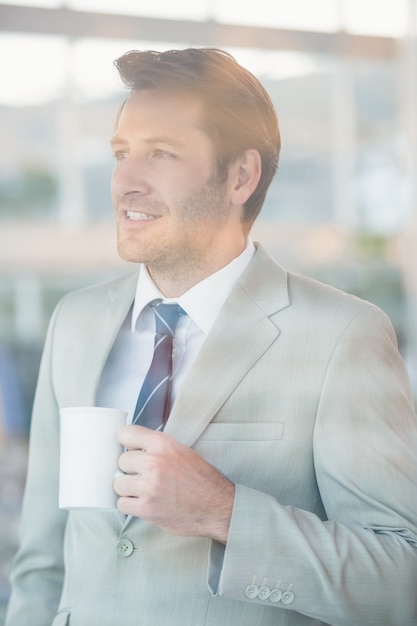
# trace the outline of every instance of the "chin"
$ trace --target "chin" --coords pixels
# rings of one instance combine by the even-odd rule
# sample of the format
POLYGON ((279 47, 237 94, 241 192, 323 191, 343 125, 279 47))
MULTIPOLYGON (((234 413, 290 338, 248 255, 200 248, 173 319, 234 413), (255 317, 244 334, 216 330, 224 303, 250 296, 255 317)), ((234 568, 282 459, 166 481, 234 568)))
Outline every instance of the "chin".
POLYGON ((122 243, 118 243, 118 253, 121 258, 126 261, 134 263, 139 263, 143 261, 142 257, 138 252, 138 250, 131 245, 127 245, 122 243))

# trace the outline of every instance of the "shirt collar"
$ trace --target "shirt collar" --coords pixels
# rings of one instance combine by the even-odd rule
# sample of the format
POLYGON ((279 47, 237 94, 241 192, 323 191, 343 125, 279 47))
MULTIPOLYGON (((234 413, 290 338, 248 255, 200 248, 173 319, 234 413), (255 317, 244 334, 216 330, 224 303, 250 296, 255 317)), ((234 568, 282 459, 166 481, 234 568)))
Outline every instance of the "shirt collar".
POLYGON ((204 334, 208 334, 221 308, 234 286, 253 256, 255 249, 252 239, 248 238, 244 251, 228 264, 195 285, 178 298, 172 299, 165 298, 153 281, 145 265, 141 265, 137 285, 132 317, 132 333, 135 330, 138 318, 145 307, 152 301, 156 299, 161 299, 165 302, 176 301, 198 326, 204 334))

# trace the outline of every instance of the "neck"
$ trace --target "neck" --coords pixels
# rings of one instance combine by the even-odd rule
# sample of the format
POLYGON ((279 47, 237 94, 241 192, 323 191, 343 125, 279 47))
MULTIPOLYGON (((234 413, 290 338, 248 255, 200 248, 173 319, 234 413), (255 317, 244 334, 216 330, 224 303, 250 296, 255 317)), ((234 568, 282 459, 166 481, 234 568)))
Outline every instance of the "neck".
POLYGON ((148 271, 153 281, 163 295, 168 298, 174 298, 179 297, 194 286, 227 265, 243 252, 246 246, 246 238, 243 238, 238 244, 221 255, 213 254, 203 262, 201 259, 192 264, 188 258, 185 264, 177 264, 173 263, 168 266, 147 266, 148 271))

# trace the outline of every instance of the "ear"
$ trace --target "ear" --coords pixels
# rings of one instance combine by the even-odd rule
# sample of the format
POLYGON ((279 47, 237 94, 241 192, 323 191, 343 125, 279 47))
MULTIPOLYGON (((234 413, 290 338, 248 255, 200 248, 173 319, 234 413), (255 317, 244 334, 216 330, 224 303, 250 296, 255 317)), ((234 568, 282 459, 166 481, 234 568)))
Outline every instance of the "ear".
POLYGON ((256 188, 259 182, 262 170, 260 153, 254 149, 248 149, 231 164, 231 200, 236 205, 244 205, 256 188))

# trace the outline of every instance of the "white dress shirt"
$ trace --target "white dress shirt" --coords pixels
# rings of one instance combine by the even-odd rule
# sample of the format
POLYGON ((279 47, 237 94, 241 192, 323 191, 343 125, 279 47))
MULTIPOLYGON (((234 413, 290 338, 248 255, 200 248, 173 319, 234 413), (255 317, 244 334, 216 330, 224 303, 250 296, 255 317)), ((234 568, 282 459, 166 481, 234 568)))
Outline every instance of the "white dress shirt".
POLYGON ((177 299, 168 299, 163 296, 152 280, 145 266, 141 266, 139 275, 134 304, 119 332, 103 371, 96 398, 96 406, 111 407, 126 410, 128 414, 127 423, 132 421, 138 395, 152 360, 154 343, 155 323, 153 311, 146 305, 156 299, 161 299, 165 302, 177 302, 188 315, 180 316, 173 343, 173 377, 170 401, 174 401, 180 387, 192 365, 224 302, 251 259, 255 250, 253 242, 248 238, 245 250, 227 265, 194 286, 177 299))

